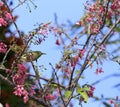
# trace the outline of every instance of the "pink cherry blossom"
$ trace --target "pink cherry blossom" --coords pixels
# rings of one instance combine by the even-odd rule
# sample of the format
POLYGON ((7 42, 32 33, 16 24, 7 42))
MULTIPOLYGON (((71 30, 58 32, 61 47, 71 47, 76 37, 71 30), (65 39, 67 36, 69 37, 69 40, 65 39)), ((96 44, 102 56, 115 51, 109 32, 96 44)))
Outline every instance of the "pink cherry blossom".
POLYGON ((13 77, 15 83, 20 85, 24 84, 26 77, 24 74, 23 76, 19 74, 15 74, 13 77))
POLYGON ((7 26, 7 22, 2 18, 0 18, 0 26, 7 26))
POLYGON ((85 53, 85 49, 81 49, 79 52, 80 59, 81 58, 83 57, 85 53))
POLYGON ((90 89, 91 90, 87 91, 87 93, 89 97, 93 97, 93 92, 94 94, 95 87, 91 86, 90 85, 90 89))
POLYGON ((24 84, 26 77, 27 79, 28 74, 27 73, 27 69, 24 65, 20 64, 18 64, 17 67, 18 67, 18 71, 16 73, 13 77, 13 79, 15 83, 20 85, 24 84))
POLYGON ((28 93, 24 88, 22 85, 17 85, 14 89, 16 90, 13 92, 16 96, 23 97, 23 100, 25 104, 29 99, 28 94, 28 93))
POLYGON ((58 45, 60 45, 60 41, 57 39, 55 44, 58 45))
POLYGON ((114 100, 112 99, 111 98, 109 102, 111 103, 109 104, 114 104, 114 100))
POLYGON ((35 90, 33 89, 30 90, 30 95, 32 95, 32 96, 36 94, 35 90))
POLYGON ((45 98, 47 100, 53 100, 57 97, 55 95, 49 94, 50 95, 46 95, 45 98))
POLYGON ((97 68, 95 73, 98 74, 103 73, 104 72, 102 68, 97 68))
POLYGON ((4 3, 1 1, 0 2, 0 7, 3 6, 4 3))
POLYGON ((9 107, 11 106, 7 103, 6 102, 5 107, 9 107))
POLYGON ((27 103, 29 99, 28 94, 24 96, 23 99, 24 103, 27 103))
POLYGON ((49 33, 50 32, 46 29, 40 29, 38 32, 38 34, 43 35, 48 35, 49 33))
POLYGON ((7 19, 12 20, 12 18, 11 14, 7 12, 5 15, 7 19))
POLYGON ((18 71, 21 73, 25 73, 27 70, 27 68, 22 64, 18 64, 17 67, 18 67, 18 71))
POLYGON ((0 42, 0 52, 2 53, 6 53, 7 49, 7 45, 1 41, 0 42))

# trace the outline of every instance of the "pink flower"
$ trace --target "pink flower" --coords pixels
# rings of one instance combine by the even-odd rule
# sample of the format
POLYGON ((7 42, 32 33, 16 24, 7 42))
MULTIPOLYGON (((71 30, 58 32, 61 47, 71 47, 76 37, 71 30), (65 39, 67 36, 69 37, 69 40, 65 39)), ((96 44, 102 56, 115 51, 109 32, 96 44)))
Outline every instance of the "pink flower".
POLYGON ((7 103, 6 102, 5 107, 9 107, 11 106, 7 103))
POLYGON ((83 57, 85 53, 85 49, 81 49, 79 53, 80 58, 82 58, 83 57))
POLYGON ((74 58, 75 62, 77 63, 79 60, 79 55, 76 55, 74 58))
POLYGON ((6 73, 10 73, 10 69, 6 69, 6 73))
POLYGON ((97 74, 102 73, 104 72, 102 68, 97 68, 95 73, 97 74))
POLYGON ((24 87, 22 85, 18 85, 14 88, 15 90, 13 93, 17 96, 21 97, 23 95, 24 87))
POLYGON ((24 84, 25 80, 26 79, 28 75, 26 71, 27 71, 27 69, 24 65, 20 64, 17 65, 18 69, 17 73, 13 76, 13 79, 15 83, 20 85, 24 84))
POLYGON ((0 2, 0 7, 3 6, 4 3, 1 1, 0 2))
POLYGON ((12 20, 12 18, 11 14, 7 12, 5 15, 7 19, 12 20))
POLYGON ((81 49, 80 52, 80 54, 84 55, 85 51, 85 49, 81 49))
POLYGON ((28 95, 25 95, 23 98, 24 103, 28 102, 29 98, 28 95))
POLYGON ((7 22, 2 18, 0 18, 0 26, 7 26, 7 22))
POLYGON ((57 39, 55 43, 57 44, 55 45, 60 45, 60 41, 57 39))
POLYGON ((27 70, 27 68, 22 64, 18 64, 17 67, 18 67, 18 71, 21 73, 25 73, 27 70))
POLYGON ((71 66, 74 67, 76 66, 76 62, 75 61, 71 61, 71 66))
POLYGON ((7 49, 7 45, 1 41, 0 42, 0 52, 2 53, 6 53, 7 49))
POLYGON ((110 104, 114 104, 114 100, 110 99, 109 103, 110 101, 110 104))
POLYGON ((24 103, 25 103, 29 100, 28 93, 24 88, 22 85, 17 85, 14 89, 16 90, 13 92, 16 96, 23 97, 24 103))
POLYGON ((93 92, 94 94, 95 87, 91 86, 90 87, 90 91, 87 91, 87 93, 89 97, 93 97, 93 92))
POLYGON ((89 23, 90 21, 91 23, 92 19, 91 17, 87 17, 86 19, 89 23))
POLYGON ((50 95, 46 95, 45 98, 47 100, 53 100, 57 97, 55 95, 49 94, 50 95))
POLYGON ((41 28, 38 32, 38 34, 44 35, 48 35, 49 34, 48 30, 42 29, 41 28))
POLYGON ((30 95, 35 95, 36 94, 35 89, 38 89, 38 86, 37 85, 33 85, 30 90, 30 95))
POLYGON ((71 71, 69 67, 66 67, 65 70, 66 73, 70 73, 71 71))
POLYGON ((94 91, 95 89, 95 87, 91 86, 90 87, 90 91, 94 91))
POLYGON ((35 90, 31 89, 30 91, 30 95, 32 95, 32 96, 36 94, 35 90))
POLYGON ((71 61, 71 66, 75 67, 77 63, 79 60, 79 55, 77 55, 73 58, 75 59, 71 61))
POLYGON ((24 84, 26 77, 25 75, 15 74, 13 77, 15 83, 20 85, 24 84))

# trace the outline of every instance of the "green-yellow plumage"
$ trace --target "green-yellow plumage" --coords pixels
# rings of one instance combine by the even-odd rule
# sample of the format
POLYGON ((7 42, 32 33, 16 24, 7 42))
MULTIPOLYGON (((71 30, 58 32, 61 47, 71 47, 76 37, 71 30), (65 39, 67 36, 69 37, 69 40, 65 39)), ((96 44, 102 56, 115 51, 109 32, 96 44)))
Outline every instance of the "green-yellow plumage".
POLYGON ((46 54, 41 52, 42 51, 31 51, 29 52, 28 52, 24 54, 21 56, 21 60, 27 62, 36 61, 41 55, 46 54))

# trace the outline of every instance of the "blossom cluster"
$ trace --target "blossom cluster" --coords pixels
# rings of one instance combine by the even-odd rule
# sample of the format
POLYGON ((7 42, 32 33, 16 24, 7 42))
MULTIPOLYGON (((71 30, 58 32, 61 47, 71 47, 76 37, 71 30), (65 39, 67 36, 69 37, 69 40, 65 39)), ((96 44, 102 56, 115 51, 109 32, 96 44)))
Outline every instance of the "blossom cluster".
POLYGON ((7 26, 9 21, 12 20, 12 16, 11 15, 9 11, 8 13, 8 10, 4 3, 1 1, 0 2, 0 27, 3 26, 7 26))
MULTIPOLYGON (((38 29, 35 29, 35 31, 31 33, 33 34, 33 33, 39 35, 36 37, 37 36, 33 36, 35 37, 34 41, 35 39, 35 42, 33 41, 34 44, 38 44, 37 45, 42 43, 42 41, 44 41, 46 37, 47 37, 50 32, 52 32, 56 35, 60 35, 58 36, 62 35, 62 31, 61 31, 57 28, 50 25, 50 23, 45 23, 47 24, 40 25, 38 29), (35 33, 35 32, 36 32, 37 33, 35 33), (37 41, 36 39, 37 38, 37 41)), ((60 45, 60 41, 57 37, 56 41, 56 45, 60 45)), ((30 35, 31 35, 31 34, 30 33, 30 35)))
POLYGON ((103 26, 105 24, 106 20, 113 20, 111 19, 115 16, 119 17, 120 15, 120 10, 119 12, 120 8, 120 1, 118 0, 113 0, 112 2, 111 0, 111 4, 109 0, 108 3, 103 5, 102 5, 98 2, 96 2, 91 5, 90 5, 88 1, 87 0, 86 7, 87 13, 83 19, 79 22, 75 23, 78 25, 84 25, 86 22, 90 24, 90 28, 91 34, 95 34, 99 33, 99 31, 103 26))
POLYGON ((82 61, 83 56, 84 57, 86 50, 84 49, 78 49, 76 53, 76 55, 74 52, 70 52, 70 54, 68 50, 68 52, 64 52, 65 60, 63 60, 63 63, 56 64, 56 69, 60 70, 61 68, 61 71, 66 72, 68 74, 72 73, 71 72, 71 68, 73 68, 77 66, 77 63, 79 65, 81 59, 82 61))
POLYGON ((52 94, 48 94, 50 95, 46 95, 45 98, 47 100, 52 100, 56 99, 56 96, 52 94))
POLYGON ((17 72, 13 77, 15 83, 20 85, 24 84, 25 80, 27 77, 28 76, 26 70, 27 72, 27 69, 24 65, 20 64, 18 64, 17 67, 18 67, 18 71, 17 72))
POLYGON ((26 78, 27 78, 27 72, 26 74, 27 69, 24 65, 20 64, 17 65, 18 69, 17 73, 13 76, 14 81, 17 85, 14 89, 16 90, 13 92, 16 96, 23 97, 24 102, 25 104, 28 100, 29 99, 27 90, 25 90, 25 88, 23 86, 24 83, 26 78))
POLYGON ((14 89, 16 90, 13 92, 16 96, 23 97, 24 103, 25 103, 29 100, 28 93, 22 85, 17 85, 14 89))
POLYGON ((89 97, 93 97, 93 92, 94 94, 95 87, 91 86, 90 85, 90 89, 91 90, 87 91, 87 93, 89 97))
POLYGON ((59 96, 60 98, 60 90, 57 88, 56 88, 53 93, 49 93, 49 92, 45 95, 45 99, 49 101, 50 100, 54 100, 58 98, 59 96))
POLYGON ((97 68, 95 72, 97 74, 103 73, 104 72, 102 68, 97 68))

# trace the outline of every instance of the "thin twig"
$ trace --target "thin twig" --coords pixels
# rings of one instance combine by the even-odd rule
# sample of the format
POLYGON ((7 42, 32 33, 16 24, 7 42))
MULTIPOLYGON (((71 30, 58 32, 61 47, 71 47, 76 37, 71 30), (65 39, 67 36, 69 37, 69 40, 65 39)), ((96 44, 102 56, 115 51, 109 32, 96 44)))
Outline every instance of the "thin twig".
POLYGON ((15 84, 14 84, 9 80, 2 75, 0 73, 0 79, 5 82, 11 86, 13 86, 14 88, 15 84))
MULTIPOLYGON (((59 94, 60 92, 61 99, 63 103, 64 107, 66 107, 65 101, 64 101, 60 87, 58 85, 59 94)), ((60 84, 59 81, 57 74, 54 68, 51 63, 49 63, 51 66, 55 74, 57 81, 58 84, 60 84)))
POLYGON ((91 85, 95 85, 99 83, 104 80, 109 79, 111 77, 120 77, 120 74, 113 74, 106 76, 98 80, 91 84, 91 85))
POLYGON ((27 0, 23 0, 25 1, 18 2, 20 3, 12 9, 11 8, 11 12, 12 12, 17 8, 25 3, 27 0))
POLYGON ((110 0, 108 0, 108 1, 106 5, 106 9, 105 13, 102 18, 103 23, 99 30, 100 30, 105 26, 107 14, 108 14, 108 10, 110 2, 110 0))
POLYGON ((31 62, 32 66, 34 70, 36 77, 36 78, 41 89, 43 90, 39 77, 40 77, 38 72, 35 67, 32 61, 31 62))
POLYGON ((69 85, 69 89, 72 83, 73 77, 73 76, 75 69, 75 67, 73 67, 70 77, 69 85))
POLYGON ((9 52, 10 52, 11 48, 9 48, 5 54, 5 55, 1 63, 1 65, 4 65, 5 60, 9 52))
MULTIPOLYGON (((38 78, 47 82, 50 82, 51 84, 55 84, 60 87, 64 89, 66 89, 68 88, 64 86, 53 81, 51 81, 48 79, 41 77, 38 78)), ((36 77, 36 75, 29 74, 29 76, 36 77)))

